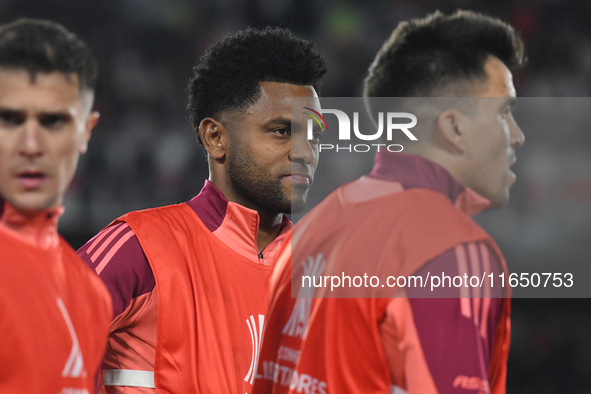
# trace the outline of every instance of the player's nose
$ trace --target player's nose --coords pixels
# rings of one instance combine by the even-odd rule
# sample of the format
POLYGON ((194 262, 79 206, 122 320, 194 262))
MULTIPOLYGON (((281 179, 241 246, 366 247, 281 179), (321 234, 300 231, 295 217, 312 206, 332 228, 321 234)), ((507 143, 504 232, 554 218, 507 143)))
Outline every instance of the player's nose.
POLYGON ((307 139, 306 133, 295 133, 295 135, 292 135, 291 142, 291 147, 289 155, 291 161, 297 161, 302 162, 305 164, 309 164, 313 163, 316 159, 318 154, 317 149, 315 149, 312 142, 307 139))
POLYGON ((511 116, 509 121, 510 135, 510 143, 512 147, 519 147, 523 145, 525 141, 525 136, 523 132, 515 120, 511 114, 511 116))
POLYGON ((29 121, 23 125, 20 131, 21 134, 19 139, 18 148, 21 155, 31 158, 43 155, 44 151, 43 132, 39 124, 33 121, 29 121))

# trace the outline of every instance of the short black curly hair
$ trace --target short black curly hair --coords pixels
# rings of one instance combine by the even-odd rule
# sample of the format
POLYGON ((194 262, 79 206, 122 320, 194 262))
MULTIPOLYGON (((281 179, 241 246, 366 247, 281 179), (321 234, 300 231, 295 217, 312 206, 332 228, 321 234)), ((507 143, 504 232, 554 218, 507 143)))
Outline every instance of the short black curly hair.
MULTIPOLYGON (((427 97, 440 94, 450 88, 461 86, 463 82, 468 82, 486 77, 484 66, 487 56, 492 55, 500 59, 507 67, 513 71, 522 67, 526 61, 523 41, 510 25, 498 19, 471 11, 460 10, 448 16, 438 11, 423 18, 400 23, 378 53, 374 61, 369 68, 369 73, 365 80, 364 95, 368 97, 427 97)), ((461 95, 465 92, 454 92, 461 95)))
POLYGON ((194 74, 189 83, 188 88, 189 99, 187 109, 198 142, 203 147, 198 131, 201 122, 204 118, 216 116, 224 111, 243 110, 257 101, 260 94, 260 82, 276 82, 300 85, 311 85, 319 94, 322 78, 327 70, 324 58, 319 53, 312 42, 298 38, 288 29, 267 27, 263 30, 248 28, 233 35, 229 35, 211 45, 201 57, 193 70, 194 74))
POLYGON ((74 74, 78 75, 81 89, 94 90, 97 79, 97 63, 95 57, 85 43, 74 34, 58 23, 46 20, 22 18, 10 23, 0 26, 0 68, 25 70, 34 78, 36 74, 41 73, 61 72, 66 75, 74 74))

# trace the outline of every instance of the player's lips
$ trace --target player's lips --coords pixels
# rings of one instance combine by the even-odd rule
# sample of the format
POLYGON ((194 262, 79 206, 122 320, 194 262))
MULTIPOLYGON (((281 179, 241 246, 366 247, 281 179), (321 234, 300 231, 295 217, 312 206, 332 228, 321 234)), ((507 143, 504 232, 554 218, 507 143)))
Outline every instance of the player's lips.
POLYGON ((512 156, 512 158, 510 161, 510 163, 507 170, 510 178, 509 183, 511 186, 516 180, 516 175, 510 168, 516 161, 516 156, 512 156))
POLYGON ((310 185, 312 182, 312 177, 307 173, 292 173, 285 175, 285 178, 291 182, 295 183, 302 184, 310 185))
POLYGON ((516 160, 516 156, 513 156, 510 162, 509 167, 510 167, 515 164, 517 159, 516 160))
POLYGON ((33 190, 38 188, 47 180, 48 176, 44 172, 36 170, 26 170, 16 174, 16 179, 23 189, 28 190, 33 190))

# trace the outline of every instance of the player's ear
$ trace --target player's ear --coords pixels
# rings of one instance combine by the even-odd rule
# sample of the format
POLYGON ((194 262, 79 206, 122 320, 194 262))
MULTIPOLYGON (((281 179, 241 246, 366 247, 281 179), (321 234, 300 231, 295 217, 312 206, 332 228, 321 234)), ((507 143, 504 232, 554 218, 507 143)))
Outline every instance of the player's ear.
POLYGON ((87 151, 88 143, 90 139, 92 134, 92 130, 94 129, 100 118, 100 114, 96 111, 92 111, 88 116, 85 125, 84 135, 79 148, 79 154, 83 154, 87 151))
POLYGON ((212 118, 206 118, 201 121, 199 128, 199 135, 204 146, 210 156, 217 160, 223 159, 226 153, 228 140, 226 127, 220 122, 212 118))
POLYGON ((436 127, 437 139, 443 143, 445 149, 461 153, 466 152, 468 140, 467 139, 471 129, 472 124, 471 119, 460 111, 454 108, 450 108, 441 112, 437 118, 436 127))

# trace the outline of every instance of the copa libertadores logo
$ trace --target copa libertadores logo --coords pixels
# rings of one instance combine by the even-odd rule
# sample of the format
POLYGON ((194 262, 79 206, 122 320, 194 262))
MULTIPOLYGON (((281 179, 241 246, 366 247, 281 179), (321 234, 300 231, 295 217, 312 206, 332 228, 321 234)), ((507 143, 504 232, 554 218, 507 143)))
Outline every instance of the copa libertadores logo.
POLYGON ((84 367, 84 362, 79 342, 77 336, 66 307, 61 297, 57 296, 57 303, 71 336, 72 342, 72 348, 61 375, 64 377, 78 378, 80 377, 85 378, 87 375, 86 371, 84 367))
MULTIPOLYGON (((309 321, 311 308, 311 302, 316 290, 312 285, 307 287, 303 286, 299 288, 297 299, 289 319, 282 332, 285 336, 298 337, 303 340, 305 338, 309 321)), ((313 277, 317 279, 321 277, 323 271, 326 264, 323 254, 318 254, 316 257, 310 256, 302 262, 303 276, 313 277)))
POLYGON ((259 313, 258 318, 258 327, 254 315, 251 315, 246 321, 250 333, 252 344, 252 356, 250 368, 247 374, 244 379, 244 381, 248 382, 252 385, 254 381, 262 344, 262 339, 264 328, 265 320, 265 316, 259 313))
POLYGON ((368 152, 374 148, 378 151, 381 149, 386 149, 391 152, 400 152, 404 149, 402 145, 394 143, 390 143, 393 138, 394 132, 402 132, 412 141, 417 141, 417 137, 409 130, 417 125, 417 117, 411 113, 403 112, 390 112, 384 113, 380 111, 377 115, 378 130, 371 134, 365 134, 360 131, 359 122, 359 112, 353 112, 353 123, 344 111, 336 109, 329 109, 323 108, 319 112, 308 107, 302 107, 311 112, 302 112, 311 117, 307 122, 307 137, 309 140, 314 139, 314 120, 323 131, 328 131, 328 126, 323 114, 332 114, 337 117, 338 125, 338 138, 339 142, 350 142, 352 139, 351 129, 357 139, 363 141, 374 141, 379 143, 341 144, 327 144, 323 143, 319 144, 319 151, 329 150, 353 152, 368 152), (386 133, 386 138, 381 137, 386 133), (404 122, 405 119, 409 121, 404 122))

